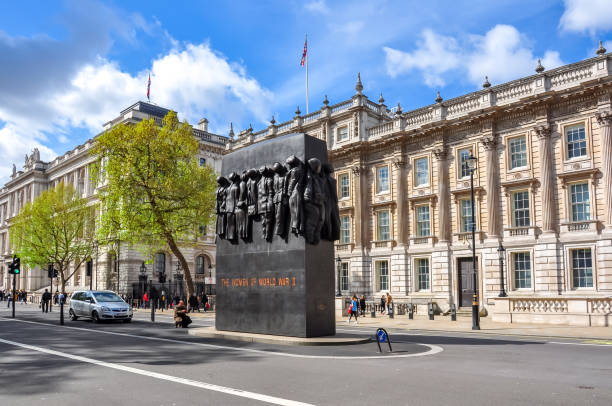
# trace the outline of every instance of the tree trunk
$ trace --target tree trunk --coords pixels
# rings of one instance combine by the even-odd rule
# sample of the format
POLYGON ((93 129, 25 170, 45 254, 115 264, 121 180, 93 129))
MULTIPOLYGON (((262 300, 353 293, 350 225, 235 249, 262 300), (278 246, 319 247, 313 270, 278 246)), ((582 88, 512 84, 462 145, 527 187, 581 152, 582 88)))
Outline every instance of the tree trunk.
POLYGON ((185 260, 184 256, 176 244, 173 237, 170 235, 166 235, 166 239, 170 249, 177 258, 181 264, 187 286, 188 298, 192 296, 195 293, 193 279, 186 260, 185 260))
POLYGON ((62 267, 60 270, 61 292, 65 295, 65 287, 66 281, 64 275, 64 270, 62 267))

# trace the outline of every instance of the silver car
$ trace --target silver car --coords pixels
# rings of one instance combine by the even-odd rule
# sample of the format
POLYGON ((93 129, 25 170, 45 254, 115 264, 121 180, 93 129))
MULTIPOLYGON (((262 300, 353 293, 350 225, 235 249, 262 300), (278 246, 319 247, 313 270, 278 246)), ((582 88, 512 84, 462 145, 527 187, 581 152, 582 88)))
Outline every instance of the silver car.
POLYGON ((88 291, 74 291, 70 299, 69 306, 69 317, 74 321, 81 317, 90 318, 95 322, 99 322, 102 320, 122 320, 127 323, 132 321, 133 312, 128 303, 115 293, 111 291, 88 291))

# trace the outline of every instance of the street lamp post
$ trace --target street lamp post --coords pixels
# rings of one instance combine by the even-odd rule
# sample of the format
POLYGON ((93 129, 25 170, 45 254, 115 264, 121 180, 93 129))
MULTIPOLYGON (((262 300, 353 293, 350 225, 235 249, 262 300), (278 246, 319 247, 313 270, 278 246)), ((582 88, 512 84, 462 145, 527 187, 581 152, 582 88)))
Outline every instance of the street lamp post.
POLYGON ((143 261, 140 268, 140 272, 139 279, 143 282, 144 286, 143 285, 144 290, 146 289, 148 293, 147 294, 149 301, 151 305, 151 321, 154 322, 155 318, 154 303, 151 297, 151 286, 153 282, 151 279, 151 284, 150 286, 147 282, 147 274, 146 276, 147 269, 144 261, 143 261))
POLYGON ((177 262, 177 266, 176 271, 175 278, 177 290, 179 291, 179 295, 178 296, 180 297, 182 293, 182 289, 180 288, 179 287, 179 283, 180 283, 182 287, 183 276, 181 270, 182 270, 181 263, 179 262, 177 262))
POLYGON ((341 297, 342 296, 340 283, 341 285, 341 266, 342 264, 341 259, 338 254, 336 261, 337 281, 337 291, 336 295, 337 297, 341 297))
MULTIPOLYGON (((212 266, 210 262, 208 267, 209 273, 209 279, 210 277, 212 282, 212 266)), ((206 294, 206 278, 204 278, 204 281, 203 294, 206 294)))
POLYGON ((505 253, 506 249, 503 246, 501 242, 500 242, 499 246, 497 251, 498 251, 500 266, 500 292, 499 297, 507 297, 507 294, 505 290, 504 273, 504 265, 505 253))
POLYGON ((474 175, 477 165, 477 159, 471 152, 466 161, 468 168, 470 171, 471 199, 471 221, 472 243, 473 286, 474 291, 472 307, 472 330, 480 330, 479 309, 478 284, 478 274, 476 257, 475 234, 476 225, 475 216, 474 180, 474 175))

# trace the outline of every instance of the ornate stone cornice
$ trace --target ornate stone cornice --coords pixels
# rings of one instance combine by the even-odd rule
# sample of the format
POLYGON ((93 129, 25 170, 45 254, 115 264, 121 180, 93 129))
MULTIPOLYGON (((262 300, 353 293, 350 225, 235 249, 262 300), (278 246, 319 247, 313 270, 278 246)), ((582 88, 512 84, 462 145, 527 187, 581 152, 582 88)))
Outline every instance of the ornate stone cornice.
POLYGON ((539 125, 534 127, 534 130, 538 138, 548 138, 552 134, 552 130, 550 126, 548 125, 539 125))
POLYGON ((602 111, 604 112, 600 112, 596 113, 596 117, 597 121, 600 126, 608 126, 612 125, 612 112, 610 111, 602 111))

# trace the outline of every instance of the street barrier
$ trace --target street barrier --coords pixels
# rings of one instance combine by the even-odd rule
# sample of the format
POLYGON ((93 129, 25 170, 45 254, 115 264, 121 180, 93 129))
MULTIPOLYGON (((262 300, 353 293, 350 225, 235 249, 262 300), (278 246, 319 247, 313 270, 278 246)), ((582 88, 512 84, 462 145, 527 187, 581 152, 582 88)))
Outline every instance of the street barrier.
POLYGON ((434 304, 433 302, 429 302, 428 304, 428 308, 429 320, 434 320, 434 304))
POLYGON ((385 329, 383 328, 378 328, 376 332, 376 336, 378 348, 380 353, 382 353, 383 352, 380 344, 382 341, 382 343, 387 342, 389 347, 389 351, 392 352, 391 341, 389 335, 385 329))
POLYGON ((412 320, 414 319, 414 304, 410 303, 408 306, 409 312, 409 319, 412 320))
POLYGON ((456 321, 457 319, 456 310, 456 306, 453 302, 453 304, 451 304, 451 321, 456 321))

